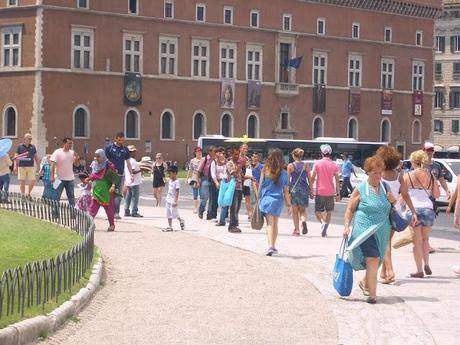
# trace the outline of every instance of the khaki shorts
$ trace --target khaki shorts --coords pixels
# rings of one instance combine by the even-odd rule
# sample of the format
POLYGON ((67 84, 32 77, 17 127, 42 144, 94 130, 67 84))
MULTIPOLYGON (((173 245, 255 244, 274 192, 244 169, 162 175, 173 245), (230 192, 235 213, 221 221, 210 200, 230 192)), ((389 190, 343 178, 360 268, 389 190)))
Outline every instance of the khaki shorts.
POLYGON ((36 171, 35 167, 18 167, 18 179, 21 180, 27 180, 29 181, 37 179, 35 173, 36 171))

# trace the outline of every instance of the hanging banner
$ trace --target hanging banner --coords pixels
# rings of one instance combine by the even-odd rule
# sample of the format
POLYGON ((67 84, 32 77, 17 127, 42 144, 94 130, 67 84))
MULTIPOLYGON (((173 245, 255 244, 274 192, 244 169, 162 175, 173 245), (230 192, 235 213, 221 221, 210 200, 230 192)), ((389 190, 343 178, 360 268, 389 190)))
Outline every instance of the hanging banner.
POLYGON ((124 80, 124 100, 125 104, 132 106, 133 105, 138 105, 142 104, 142 79, 140 74, 134 73, 126 73, 124 80))
POLYGON ((348 111, 350 115, 358 115, 360 112, 360 88, 350 88, 349 93, 348 111))
POLYGON ((224 79, 222 80, 221 89, 221 93, 220 102, 221 108, 233 109, 234 107, 235 84, 233 79, 224 79))
POLYGON ((326 89, 325 85, 320 84, 322 85, 315 85, 313 89, 313 94, 312 109, 313 113, 318 114, 324 113, 326 110, 326 89))
POLYGON ((248 83, 247 95, 248 105, 247 103, 248 109, 258 109, 260 108, 261 96, 261 90, 262 86, 260 81, 249 80, 248 83))
POLYGON ((414 91, 413 96, 413 115, 417 116, 421 116, 423 113, 423 91, 414 91))
POLYGON ((381 106, 381 114, 384 115, 392 115, 392 100, 393 94, 391 90, 384 90, 382 91, 381 106))

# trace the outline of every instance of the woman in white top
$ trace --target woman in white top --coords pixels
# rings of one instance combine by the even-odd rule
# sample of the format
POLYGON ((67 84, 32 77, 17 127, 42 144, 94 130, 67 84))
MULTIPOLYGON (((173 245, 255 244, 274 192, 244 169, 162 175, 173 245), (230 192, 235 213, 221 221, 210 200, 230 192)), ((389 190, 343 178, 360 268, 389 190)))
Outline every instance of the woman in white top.
POLYGON ((421 167, 427 162, 427 157, 424 151, 418 150, 411 154, 410 159, 413 170, 404 175, 404 180, 408 187, 408 192, 410 196, 417 215, 417 222, 414 228, 413 245, 414 245, 413 252, 415 262, 418 271, 409 275, 414 278, 424 278, 424 272, 427 276, 432 274, 429 264, 429 237, 435 216, 432 199, 438 198, 440 194, 439 187, 435 179, 431 173, 421 167))
MULTIPOLYGON (((378 149, 376 154, 381 157, 384 162, 385 168, 382 174, 382 181, 389 192, 391 192, 393 196, 396 200, 403 199, 411 211, 412 215, 412 225, 415 225, 417 221, 417 215, 408 193, 408 187, 404 180, 402 172, 398 171, 398 166, 400 165, 401 155, 393 146, 383 146, 378 149)), ((391 241, 395 232, 396 231, 392 228, 390 233, 390 237, 386 251, 380 275, 383 283, 388 284, 394 282, 395 276, 392 264, 391 241)), ((401 209, 401 203, 397 202, 394 207, 401 209)))
POLYGON ((195 157, 190 161, 189 168, 187 175, 187 183, 191 186, 192 190, 193 199, 194 205, 194 209, 193 213, 198 213, 199 202, 198 199, 199 194, 198 181, 198 168, 200 164, 202 157, 202 151, 201 147, 196 147, 194 150, 195 157))

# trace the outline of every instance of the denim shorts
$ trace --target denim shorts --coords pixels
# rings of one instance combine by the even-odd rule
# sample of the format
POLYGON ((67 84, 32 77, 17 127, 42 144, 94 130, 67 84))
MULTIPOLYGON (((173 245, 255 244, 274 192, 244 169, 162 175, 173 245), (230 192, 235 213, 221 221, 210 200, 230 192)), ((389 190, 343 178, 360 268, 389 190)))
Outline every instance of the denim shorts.
MULTIPOLYGON (((418 221, 417 219, 416 227, 421 226, 432 227, 434 222, 435 217, 435 213, 433 209, 429 208, 415 208, 418 221)), ((412 212, 409 210, 407 210, 407 216, 409 219, 412 215, 412 212)))
POLYGON ((360 245, 360 248, 362 252, 364 257, 378 257, 380 256, 380 252, 377 243, 376 239, 374 235, 372 235, 360 245))

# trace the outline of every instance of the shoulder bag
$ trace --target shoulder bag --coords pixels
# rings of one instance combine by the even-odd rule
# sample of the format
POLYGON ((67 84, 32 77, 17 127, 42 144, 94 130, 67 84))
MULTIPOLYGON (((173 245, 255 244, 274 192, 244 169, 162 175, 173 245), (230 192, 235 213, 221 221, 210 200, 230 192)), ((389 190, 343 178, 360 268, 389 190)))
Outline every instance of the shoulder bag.
POLYGON ((255 188, 256 203, 255 203, 252 214, 251 219, 251 228, 255 230, 261 230, 263 227, 264 223, 264 219, 261 212, 259 207, 260 195, 260 190, 264 177, 264 173, 262 169, 259 181, 259 186, 255 188))

